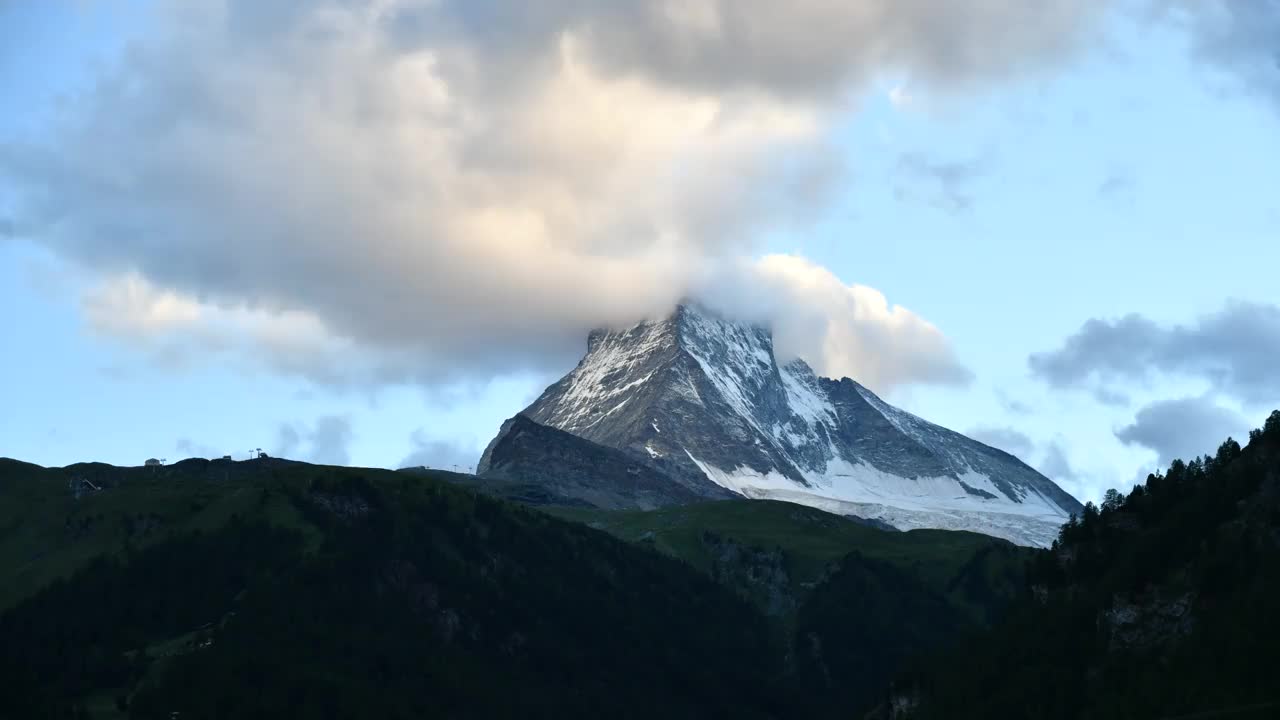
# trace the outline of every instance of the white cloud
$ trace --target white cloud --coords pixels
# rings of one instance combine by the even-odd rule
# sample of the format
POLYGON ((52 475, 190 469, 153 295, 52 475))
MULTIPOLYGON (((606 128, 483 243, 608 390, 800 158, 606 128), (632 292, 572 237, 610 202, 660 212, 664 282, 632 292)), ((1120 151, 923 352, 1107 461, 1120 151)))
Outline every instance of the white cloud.
POLYGON ((12 227, 109 278, 85 303, 90 326, 137 342, 162 343, 178 356, 190 344, 264 352, 273 367, 327 381, 439 381, 487 377, 520 369, 560 369, 573 361, 587 329, 661 313, 683 296, 709 292, 705 282, 747 266, 770 287, 781 342, 829 373, 850 373, 876 386, 963 379, 941 332, 869 288, 845 283, 798 258, 754 260, 761 231, 815 215, 842 169, 828 135, 850 92, 883 68, 909 74, 922 88, 964 89, 1053 61, 1075 45, 1095 14, 1091 2, 1004 3, 861 2, 529 3, 386 0, 283 5, 229 0, 164 7, 153 35, 102 76, 93 91, 68 103, 44 145, 0 143, 0 175, 19 187, 12 227), (872 342, 891 350, 877 361, 872 342))
POLYGON ((217 306, 171 290, 160 289, 138 273, 110 275, 84 293, 80 304, 89 330, 99 336, 122 340, 160 365, 178 369, 208 359, 233 362, 289 374, 301 374, 327 383, 375 382, 405 373, 413 358, 384 351, 373 356, 357 344, 334 335, 318 317, 303 311, 256 308, 243 304, 217 306))
POLYGON ((820 374, 832 377, 851 376, 880 392, 907 382, 966 383, 972 376, 956 359, 947 340, 935 326, 903 307, 890 304, 883 294, 868 286, 846 284, 828 270, 798 256, 769 254, 738 271, 704 283, 707 304, 721 311, 773 326, 776 352, 781 362, 797 356, 809 361, 820 374))
POLYGON ((905 109, 913 103, 914 97, 909 93, 905 84, 899 84, 891 88, 887 95, 890 102, 893 106, 899 109, 905 109))
POLYGON ((154 335, 198 326, 203 318, 199 303, 171 291, 157 290, 144 278, 136 274, 127 274, 113 278, 87 293, 82 302, 85 318, 94 330, 123 337, 145 339, 154 335))

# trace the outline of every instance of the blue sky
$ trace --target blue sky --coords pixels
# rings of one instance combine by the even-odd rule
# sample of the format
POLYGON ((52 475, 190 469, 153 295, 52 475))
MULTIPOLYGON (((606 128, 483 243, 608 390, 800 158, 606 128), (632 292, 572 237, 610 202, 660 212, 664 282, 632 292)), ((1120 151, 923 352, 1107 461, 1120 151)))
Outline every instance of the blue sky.
MULTIPOLYGON (((838 89, 759 84, 745 101, 730 84, 757 81, 735 65, 717 75, 646 58, 610 59, 584 49, 591 93, 603 86, 609 103, 670 103, 672 117, 713 96, 757 120, 710 138, 733 152, 673 153, 671 162, 690 163, 704 206, 671 209, 677 231, 755 235, 733 251, 747 258, 787 252, 827 269, 843 283, 868 286, 933 325, 973 380, 963 385, 917 377, 887 378, 882 388, 890 400, 932 421, 1003 444, 1084 500, 1129 483, 1175 454, 1207 453, 1224 436, 1256 425, 1280 402, 1280 369, 1257 369, 1249 349, 1278 347, 1276 269, 1280 264, 1280 103, 1265 67, 1206 43, 1236 25, 1190 13, 1182 23, 1146 19, 1115 4, 1080 29, 1069 50, 1008 60, 1009 69, 951 75, 917 58, 917 48, 888 48, 899 61, 883 69, 862 58, 825 58, 838 89), (702 220, 753 192, 770 193, 775 175, 744 163, 747 181, 697 169, 748 157, 764 145, 828 170, 818 190, 800 190, 776 216, 702 220), (1104 346, 1082 327, 1093 318, 1107 324, 1134 312, 1153 325, 1151 345, 1104 346), (1170 340, 1195 342, 1200 364, 1161 359, 1170 340), (1055 372, 1035 370, 1032 355, 1058 352, 1055 372), (632 75, 609 76, 603 68, 634 61, 632 75), (1250 303, 1249 326, 1232 303, 1250 303)), ((151 156, 144 128, 113 128, 102 118, 151 103, 194 103, 202 84, 160 83, 158 78, 223 78, 267 107, 233 107, 251 119, 223 126, 178 116, 201 142, 243 142, 304 111, 236 76, 203 68, 235 47, 257 48, 228 14, 220 43, 181 51, 180 21, 144 2, 51 3, 17 0, 0 5, 0 171, 0 306, 7 337, 0 360, 0 453, 49 466, 89 460, 138 465, 145 457, 240 454, 254 447, 307 459, 374 466, 471 464, 497 427, 576 361, 575 324, 589 320, 531 279, 508 328, 480 301, 414 291, 434 281, 431 247, 388 258, 398 245, 367 245, 371 266, 342 287, 342 276, 305 274, 327 262, 327 245, 280 257, 290 292, 263 291, 250 255, 242 267, 209 249, 233 235, 262 250, 264 267, 307 226, 289 221, 292 205, 239 217, 232 201, 173 219, 151 209, 165 202, 186 213, 188 200, 138 184, 112 201, 148 207, 127 216, 94 206, 85 184, 56 185, 77 173, 164 169, 165 189, 213 182, 186 167, 221 168, 151 156), (129 58, 139 47, 192 64, 191 76, 167 75, 129 58), (150 84, 103 93, 121 66, 150 84), (140 143, 127 155, 85 143, 86 136, 140 143), (305 341, 283 353, 262 335, 296 332, 305 341), (229 215, 218 234, 181 223, 229 215), (32 174, 28 146, 57 171, 32 174), (310 361, 327 353, 341 373, 315 369, 310 361), (389 297, 385 304, 339 303, 368 295, 389 297), (35 222, 61 199, 57 222, 35 222), (188 246, 171 237, 175 227, 195 237, 188 246), (207 321, 234 338, 193 326, 207 321)), ((311 59, 306 33, 279 44, 294 53, 263 75, 286 77, 290 61, 315 64, 307 77, 341 76, 345 62, 382 62, 341 41, 341 27, 311 59)), ((597 196, 619 236, 579 239, 597 254, 626 243, 636 222, 626 198, 656 171, 645 164, 631 175, 610 172, 621 194, 597 196)), ((351 231, 416 223, 414 195, 400 202, 352 204, 351 231)), ((568 143, 569 158, 518 157, 534 180, 579 171, 581 147, 568 143)), ((603 149, 672 147, 659 119, 603 149)), ((449 112, 486 107, 488 87, 445 86, 449 112)), ((371 171, 389 196, 419 167, 387 159, 371 171)), ((335 152, 314 167, 363 169, 383 155, 335 152)), ((364 102, 416 103, 435 86, 418 84, 364 102)), ((504 58, 465 33, 469 61, 499 66, 504 58)), ((1253 24, 1280 28, 1280 5, 1262 1, 1253 24)), ((327 192, 326 179, 294 173, 299 195, 327 192)), ((279 180, 273 163, 261 172, 235 169, 247 186, 279 180)), ((599 289, 576 304, 638 308, 599 289)), ((675 258, 704 257, 707 243, 681 240, 675 258)), ((359 122, 336 147, 367 148, 359 122)), ((549 207, 559 199, 534 193, 524 209, 549 207)), ((245 16, 269 33, 284 28, 251 12, 245 16)), ((962 32, 1001 32, 997 17, 962 32)), ((670 197, 644 197, 645 208, 672 208, 670 197)), ((253 53, 226 63, 254 72, 253 53)), ((483 269, 462 280, 480 287, 490 279, 483 269)), ((465 172, 471 155, 448 155, 465 172)), ((321 95, 353 87, 334 80, 321 95)), ((451 57, 442 51, 431 60, 446 69, 451 57)))

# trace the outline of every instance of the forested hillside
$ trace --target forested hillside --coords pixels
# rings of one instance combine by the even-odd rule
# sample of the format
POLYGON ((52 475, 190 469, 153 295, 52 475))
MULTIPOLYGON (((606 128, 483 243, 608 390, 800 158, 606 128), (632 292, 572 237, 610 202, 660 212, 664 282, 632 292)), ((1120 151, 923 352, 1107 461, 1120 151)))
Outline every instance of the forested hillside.
POLYGON ((1214 456, 1176 463, 1126 496, 1115 493, 1066 526, 1052 549, 1040 552, 971 533, 889 531, 786 502, 729 501, 634 512, 525 507, 454 485, 447 475, 319 466, 284 461, 187 461, 160 468, 121 468, 92 464, 49 469, 0 459, 0 717, 199 718, 230 717, 754 717, 1045 718, 1267 717, 1278 709, 1275 687, 1280 624, 1273 610, 1280 585, 1280 417, 1277 412, 1244 448, 1228 440, 1214 456))
MULTIPOLYGON (((244 481, 255 503, 233 512, 220 528, 165 530, 166 515, 155 512, 156 540, 101 557, 25 599, 0 617, 0 673, 10 691, 0 694, 0 717, 77 717, 123 713, 139 718, 266 717, 642 717, 769 716, 771 685, 779 675, 764 620, 747 603, 681 563, 623 543, 598 532, 446 485, 383 472, 296 466, 244 481), (313 534, 271 523, 267 510, 283 497, 313 534)), ((71 515, 65 532, 76 533, 80 523, 71 515)))
POLYGON ((1251 432, 1247 448, 1228 438, 1213 456, 1173 462, 1165 473, 1153 475, 1127 495, 1111 491, 1101 506, 1087 505, 1082 517, 1066 525, 1051 551, 1039 555, 1029 567, 1025 597, 1002 624, 900 678, 878 714, 917 718, 1044 718, 1275 717, 1280 714, 1280 615, 1276 611, 1280 594, 1280 414, 1273 412, 1263 429, 1251 432))
POLYGON ((812 717, 868 704, 903 659, 979 626, 1012 597, 1027 550, 971 533, 885 531, 799 505, 741 501, 690 506, 687 512, 596 514, 580 519, 626 538, 455 486, 447 475, 329 467, 275 460, 240 462, 190 460, 159 468, 122 468, 93 464, 48 469, 2 459, 0 470, 0 674, 13 690, 0 695, 0 717, 355 717, 812 717))

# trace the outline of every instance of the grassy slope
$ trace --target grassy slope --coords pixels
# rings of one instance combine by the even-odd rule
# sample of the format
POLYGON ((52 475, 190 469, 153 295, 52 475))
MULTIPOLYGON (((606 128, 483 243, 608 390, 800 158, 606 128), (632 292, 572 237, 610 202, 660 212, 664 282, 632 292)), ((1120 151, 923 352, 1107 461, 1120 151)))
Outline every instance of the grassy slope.
POLYGON ((11 606, 57 578, 65 578, 97 556, 146 546, 174 534, 222 527, 233 515, 260 517, 273 525, 296 529, 318 541, 315 528, 307 524, 279 490, 288 485, 299 487, 321 469, 298 464, 293 469, 261 467, 259 472, 246 472, 245 463, 226 464, 238 472, 235 482, 217 481, 216 463, 177 464, 160 468, 119 468, 98 464, 73 465, 66 468, 45 468, 0 457, 0 611, 11 606), (77 499, 68 487, 71 478, 87 477, 105 490, 84 493, 77 499))
MULTIPOLYGON (((189 461, 159 468, 120 468, 91 464, 48 469, 0 457, 0 610, 9 607, 35 590, 78 569, 99 554, 144 546, 175 533, 221 527, 233 515, 264 518, 268 523, 302 531, 318 542, 318 535, 281 492, 288 487, 299 489, 313 477, 356 473, 398 483, 405 475, 384 470, 334 468, 271 460, 229 463, 189 461), (67 485, 74 477, 87 477, 107 489, 74 497, 67 485)), ((990 546, 1013 547, 976 533, 923 530, 900 533, 887 532, 811 508, 781 501, 717 501, 650 511, 606 511, 577 508, 547 508, 551 514, 599 529, 631 542, 651 543, 657 549, 707 572, 712 558, 702 535, 706 530, 754 547, 785 551, 792 580, 800 591, 820 580, 830 565, 854 550, 912 572, 941 594, 976 553, 990 546)), ((453 480, 452 473, 428 471, 416 475, 426 481, 453 480)))
POLYGON ((894 566, 922 580, 926 586, 972 612, 978 612, 973 598, 964 597, 963 573, 982 572, 985 580, 1004 582, 992 575, 1020 564, 1032 551, 977 533, 919 529, 905 533, 885 531, 809 507, 772 500, 732 500, 666 508, 652 511, 608 511, 574 508, 551 508, 548 512, 600 529, 630 542, 649 543, 661 552, 684 560, 700 570, 709 571, 712 560, 708 545, 702 539, 704 532, 711 532, 746 545, 766 549, 780 548, 786 555, 795 592, 800 595, 827 576, 830 567, 853 551, 894 566), (984 565, 975 564, 975 558, 991 560, 984 565))

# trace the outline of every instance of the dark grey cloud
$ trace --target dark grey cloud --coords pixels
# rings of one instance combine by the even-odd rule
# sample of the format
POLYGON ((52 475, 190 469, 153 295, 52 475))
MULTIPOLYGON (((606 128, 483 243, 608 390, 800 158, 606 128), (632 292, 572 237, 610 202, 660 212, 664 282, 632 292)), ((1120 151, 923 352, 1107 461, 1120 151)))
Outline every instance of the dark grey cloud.
POLYGON ((895 192, 900 199, 919 199, 949 212, 957 213, 969 210, 973 204, 972 183, 988 171, 991 158, 983 156, 959 160, 945 160, 931 157, 921 153, 912 152, 899 155, 897 166, 900 182, 895 192))
POLYGON ((1034 443, 1027 435, 1015 429, 1007 427, 998 427, 982 426, 973 428, 966 432, 968 436, 978 441, 997 448, 1024 459, 1030 456, 1034 449, 1034 443))
POLYGON ((349 448, 354 438, 354 433, 348 418, 338 415, 326 415, 318 418, 309 425, 302 423, 284 423, 280 425, 273 454, 280 457, 299 459, 321 464, 338 465, 350 465, 349 448))
POLYGON ((1275 110, 1280 113, 1280 0, 1161 0, 1167 16, 1190 32, 1196 57, 1206 64, 1233 77, 1243 86, 1272 102, 1275 110))
MULTIPOLYGON (((92 297, 115 303, 92 316, 131 340, 169 333, 200 358, 249 342, 277 368, 324 382, 436 382, 483 378, 516 370, 560 371, 577 359, 586 330, 664 312, 679 298, 706 289, 709 277, 736 273, 742 286, 757 278, 749 262, 764 231, 815 215, 813 203, 843 175, 831 143, 835 118, 859 83, 886 69, 910 74, 914 86, 939 92, 968 89, 1053 63, 1083 42, 1106 3, 1085 1, 936 3, 927 0, 586 3, 576 0, 518 3, 478 0, 282 3, 230 0, 223 2, 158 4, 148 33, 84 93, 57 109, 43 142, 0 142, 0 181, 18 189, 9 211, 24 235, 128 288, 92 297)), ((877 314, 854 303, 821 327, 848 328, 879 322, 891 356, 933 355, 912 367, 949 366, 942 379, 964 376, 942 335, 924 345, 897 337, 900 315, 877 314)), ((811 314, 792 307, 796 293, 778 292, 779 320, 811 314)), ((881 385, 934 379, 898 374, 881 385)), ((935 167, 947 184, 955 183, 957 168, 935 167)))
POLYGON ((425 466, 425 467, 472 472, 481 454, 477 449, 459 443, 428 437, 421 427, 411 434, 410 439, 413 449, 409 454, 398 463, 397 468, 425 466))
POLYGON ((1156 452, 1161 466, 1177 458, 1188 460, 1199 455, 1212 454, 1229 435, 1238 439, 1247 435, 1249 424, 1236 412, 1218 405, 1206 397, 1191 397, 1157 402, 1144 407, 1137 412, 1134 422, 1115 431, 1116 437, 1126 444, 1146 447, 1156 452))
POLYGON ((1250 405, 1269 405, 1280 399, 1280 320, 1280 306, 1233 301, 1217 312, 1205 315, 1189 324, 1164 326, 1136 313, 1114 320, 1090 319, 1057 350, 1030 355, 1029 365, 1033 374, 1056 388, 1086 387, 1118 381, 1145 381, 1157 372, 1207 380, 1219 391, 1250 405))

